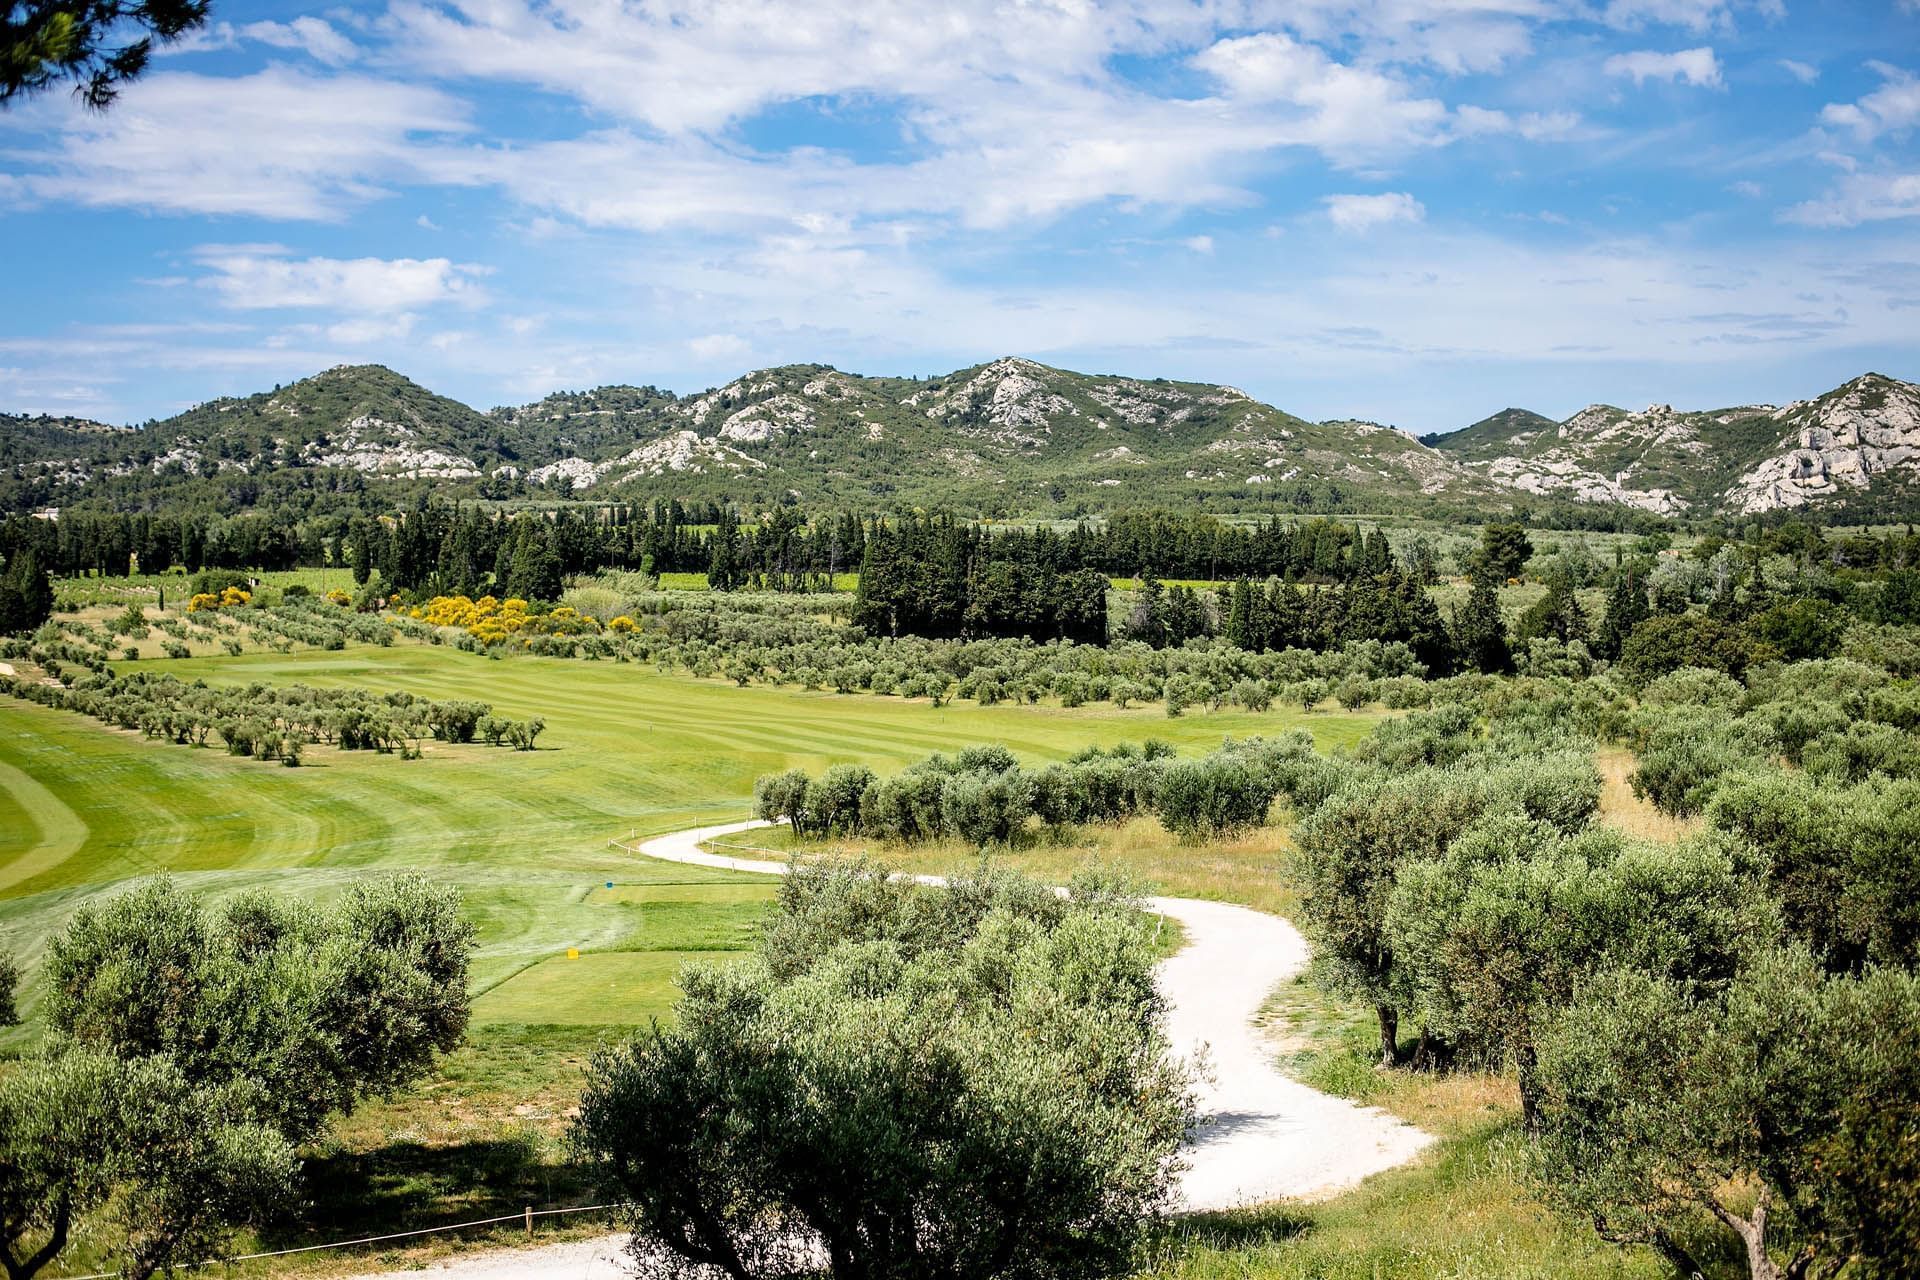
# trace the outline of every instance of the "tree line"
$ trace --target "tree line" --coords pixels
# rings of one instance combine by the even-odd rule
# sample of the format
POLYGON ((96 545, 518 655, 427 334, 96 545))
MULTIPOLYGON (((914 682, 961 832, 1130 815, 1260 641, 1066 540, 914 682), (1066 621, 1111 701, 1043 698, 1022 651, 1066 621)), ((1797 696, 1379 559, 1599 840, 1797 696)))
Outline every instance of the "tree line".
POLYGON ((171 675, 141 671, 125 676, 104 672, 81 676, 68 686, 0 674, 0 692, 89 716, 111 726, 138 731, 151 740, 203 747, 217 736, 229 754, 299 766, 307 746, 320 745, 420 757, 422 743, 431 739, 453 744, 480 741, 531 751, 545 724, 542 719, 516 720, 494 716, 488 703, 461 700, 433 701, 400 690, 381 695, 357 689, 316 689, 302 684, 277 688, 256 681, 246 687, 218 688, 184 682, 171 675))

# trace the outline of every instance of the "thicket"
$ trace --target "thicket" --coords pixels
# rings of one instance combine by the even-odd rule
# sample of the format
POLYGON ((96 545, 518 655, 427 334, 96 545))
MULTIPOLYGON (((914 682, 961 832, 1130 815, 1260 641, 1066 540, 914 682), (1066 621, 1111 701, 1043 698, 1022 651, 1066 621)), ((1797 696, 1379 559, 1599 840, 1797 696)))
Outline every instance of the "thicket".
POLYGON ((761 776, 755 783, 756 812, 762 819, 787 821, 798 835, 858 836, 903 843, 953 838, 975 845, 1008 845, 1026 836, 1032 821, 1054 833, 1083 824, 1114 824, 1150 812, 1170 831, 1188 839, 1229 835, 1263 823, 1276 795, 1312 787, 1324 775, 1308 734, 1296 733, 1280 739, 1231 742, 1205 757, 1181 760, 1162 742, 1085 749, 1067 761, 1025 768, 1002 746, 982 746, 930 757, 891 777, 881 778, 865 766, 835 765, 816 777, 797 769, 761 776))

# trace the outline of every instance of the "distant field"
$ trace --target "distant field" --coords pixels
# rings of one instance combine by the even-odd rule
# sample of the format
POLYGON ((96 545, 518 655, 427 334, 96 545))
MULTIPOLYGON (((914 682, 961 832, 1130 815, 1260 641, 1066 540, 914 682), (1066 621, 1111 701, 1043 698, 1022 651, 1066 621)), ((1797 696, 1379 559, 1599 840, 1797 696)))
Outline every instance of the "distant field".
MULTIPOLYGON (((102 604, 121 605, 133 601, 149 604, 155 603, 163 591, 169 611, 183 610, 189 597, 192 575, 181 571, 158 574, 136 574, 129 576, 98 576, 64 577, 54 579, 57 600, 83 606, 102 604)), ((278 589, 297 583, 305 585, 317 595, 333 589, 355 590, 351 568, 335 568, 307 568, 283 571, 245 571, 266 586, 278 589)))

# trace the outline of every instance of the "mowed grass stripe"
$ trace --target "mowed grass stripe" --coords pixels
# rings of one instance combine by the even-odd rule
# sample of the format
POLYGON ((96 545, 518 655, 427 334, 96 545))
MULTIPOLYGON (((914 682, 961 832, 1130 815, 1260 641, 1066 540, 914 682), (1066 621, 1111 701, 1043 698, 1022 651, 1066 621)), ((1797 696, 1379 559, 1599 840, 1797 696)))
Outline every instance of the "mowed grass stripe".
MULTIPOLYGON (((601 886, 707 879, 608 848, 607 841, 744 815, 756 775, 780 769, 859 761, 884 772, 973 743, 1002 742, 1030 761, 1060 758, 1089 744, 1164 737, 1186 752, 1209 750, 1223 737, 1310 727, 1324 744, 1354 741, 1377 717, 1286 712, 1165 717, 1157 706, 1137 709, 948 705, 697 680, 645 666, 531 658, 496 661, 434 645, 148 662, 141 667, 220 685, 305 683, 488 701, 501 714, 547 720, 538 752, 430 744, 422 761, 314 748, 297 770, 139 738, 70 713, 0 700, 0 758, 26 779, 8 786, 1 812, 30 815, 0 838, 0 945, 30 957, 80 903, 163 869, 196 891, 219 895, 257 886, 324 903, 361 875, 389 869, 418 869, 460 888, 479 929, 474 988, 484 993, 576 946, 585 954, 726 948, 745 938, 762 902, 749 898, 717 905, 697 929, 672 924, 660 904, 620 903, 601 886)), ((614 1022, 664 1011, 644 1002, 607 1008, 614 1022)), ((0 1043, 28 1043, 36 1030, 0 1034, 0 1043)), ((752 880, 715 872, 713 882, 752 880)), ((531 1001, 515 1017, 538 1013, 531 1001)))

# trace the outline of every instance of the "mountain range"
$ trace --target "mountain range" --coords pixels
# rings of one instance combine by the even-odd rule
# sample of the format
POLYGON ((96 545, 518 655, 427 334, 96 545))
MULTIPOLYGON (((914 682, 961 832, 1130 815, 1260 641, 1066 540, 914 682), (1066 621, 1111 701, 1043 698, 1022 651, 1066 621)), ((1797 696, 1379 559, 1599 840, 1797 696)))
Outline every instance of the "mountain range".
POLYGON ((695 396, 627 385, 553 394, 532 404, 480 412, 380 366, 342 366, 267 393, 211 401, 138 430, 73 419, 0 415, 0 455, 10 505, 62 505, 102 491, 297 475, 338 483, 410 482, 485 496, 706 497, 866 506, 894 500, 1018 511, 1067 506, 1093 509, 1181 499, 1224 508, 1408 504, 1502 510, 1543 503, 1611 504, 1663 515, 1752 514, 1799 508, 1898 514, 1920 497, 1920 385, 1870 373, 1810 400, 1699 411, 1593 405, 1561 421, 1513 407, 1455 432, 1419 438, 1377 422, 1303 420, 1228 386, 1081 374, 1011 356, 931 379, 865 377, 814 364, 762 369, 695 396))

